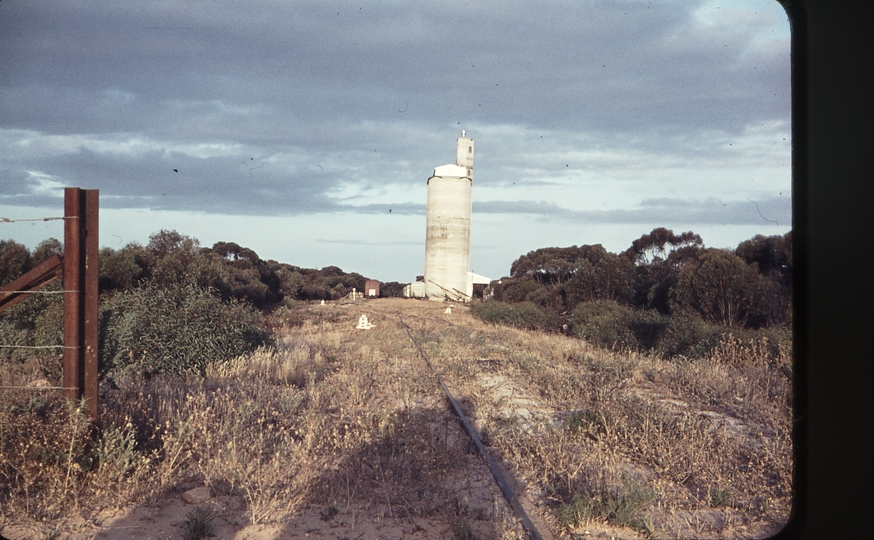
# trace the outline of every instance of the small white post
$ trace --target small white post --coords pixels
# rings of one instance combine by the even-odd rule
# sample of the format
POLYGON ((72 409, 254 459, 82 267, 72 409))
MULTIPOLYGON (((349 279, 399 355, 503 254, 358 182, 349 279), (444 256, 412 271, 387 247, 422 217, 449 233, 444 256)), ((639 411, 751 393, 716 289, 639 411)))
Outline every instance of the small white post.
POLYGON ((368 321, 366 314, 362 314, 359 318, 357 329, 363 329, 368 330, 376 326, 372 324, 368 321))

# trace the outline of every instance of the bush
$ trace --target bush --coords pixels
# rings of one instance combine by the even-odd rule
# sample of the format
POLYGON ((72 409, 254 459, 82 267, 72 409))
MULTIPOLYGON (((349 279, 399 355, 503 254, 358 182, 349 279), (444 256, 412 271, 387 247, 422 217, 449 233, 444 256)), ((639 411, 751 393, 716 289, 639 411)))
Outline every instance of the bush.
POLYGON ((639 310, 619 304, 613 300, 596 300, 579 304, 574 311, 571 321, 574 333, 581 338, 603 347, 617 346, 646 351, 657 349, 664 333, 669 324, 669 318, 653 310, 639 310))
POLYGON ((612 491, 604 489, 576 493, 570 501, 557 507, 554 511, 559 523, 565 527, 573 528, 596 519, 601 518, 614 525, 629 527, 636 529, 641 532, 652 533, 652 524, 645 516, 645 510, 653 504, 658 498, 657 494, 653 491, 641 488, 629 480, 622 478, 623 489, 612 491))
POLYGON ((11 395, 6 394, 0 404, 0 462, 0 522, 6 522, 17 508, 37 520, 50 521, 56 519, 80 492, 83 476, 94 466, 94 456, 90 449, 89 426, 82 404, 53 395, 34 395, 32 391, 28 397, 19 393, 11 395))
POLYGON ((270 343, 270 335, 262 315, 250 306, 233 301, 226 304, 209 291, 190 284, 160 288, 151 283, 138 288, 115 294, 102 304, 100 316, 101 366, 103 370, 116 368, 141 370, 150 373, 195 374, 203 375, 208 364, 224 362, 270 343))
POLYGON ((791 357, 792 351, 792 336, 791 329, 784 325, 755 330, 739 329, 723 329, 718 346, 711 351, 711 355, 716 359, 736 364, 766 364, 783 360, 791 357))
POLYGON ((512 304, 499 301, 488 301, 483 303, 475 303, 471 305, 471 313, 483 321, 534 330, 555 329, 557 325, 557 318, 552 312, 541 308, 532 302, 528 301, 512 304))
POLYGON ((646 351, 652 350, 657 348, 658 343, 669 323, 669 317, 661 314, 656 309, 647 309, 645 310, 635 310, 630 325, 630 329, 634 335, 638 343, 639 349, 646 351))
MULTIPOLYGON (((14 306, 0 314, 0 344, 28 347, 51 347, 34 350, 25 348, 0 348, 0 364, 6 362, 31 365, 39 368, 40 374, 56 382, 61 378, 61 362, 63 339, 63 295, 53 295, 32 295, 24 301, 14 306)), ((44 289, 46 291, 61 291, 61 283, 57 281, 44 289)))
POLYGON ((500 300, 513 303, 520 303, 526 301, 527 296, 541 288, 539 284, 532 280, 524 279, 508 279, 502 284, 500 300))
POLYGON ((571 324, 572 332, 577 336, 595 345, 606 347, 622 347, 635 349, 639 348, 639 342, 631 328, 635 320, 635 312, 631 307, 623 306, 612 300, 596 300, 578 304, 571 317, 571 324))
POLYGON ((558 313, 562 311, 564 303, 561 290, 551 287, 542 286, 530 292, 526 295, 525 300, 534 303, 539 306, 554 313, 558 313))
POLYGON ((679 273, 677 282, 673 289, 674 303, 682 309, 692 309, 708 322, 736 328, 746 327, 762 310, 761 304, 768 296, 768 281, 758 273, 756 267, 746 264, 743 259, 727 251, 714 249, 702 254, 694 264, 685 264, 679 273))
POLYGON ((691 358, 699 358, 708 356, 719 343, 722 336, 728 329, 708 324, 695 313, 678 311, 668 318, 666 326, 660 333, 654 349, 668 358, 682 355, 691 358))

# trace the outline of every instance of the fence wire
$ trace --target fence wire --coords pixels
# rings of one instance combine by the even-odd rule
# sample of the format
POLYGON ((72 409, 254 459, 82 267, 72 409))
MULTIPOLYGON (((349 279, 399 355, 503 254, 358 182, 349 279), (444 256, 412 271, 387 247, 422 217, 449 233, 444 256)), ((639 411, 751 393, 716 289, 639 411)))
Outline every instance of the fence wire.
MULTIPOLYGON (((12 219, 4 216, 0 216, 0 223, 5 224, 28 222, 36 222, 61 221, 69 219, 74 220, 80 220, 85 224, 85 216, 68 216, 54 216, 35 218, 24 218, 12 219)), ((18 290, 16 291, 0 291, 0 298, 4 298, 16 294, 38 294, 53 295, 69 293, 82 293, 85 291, 73 290, 47 291, 43 290, 18 290)), ((45 386, 12 386, 0 385, 0 390, 71 390, 82 391, 81 387, 45 386)), ((46 345, 42 346, 34 345, 9 345, 1 344, 0 349, 82 349, 81 345, 74 346, 56 345, 46 345)), ((69 197, 71 189, 83 192, 77 188, 67 188, 65 191, 65 204, 69 197)), ((0 540, 2 540, 2 535, 0 535, 0 540)))
POLYGON ((12 389, 35 390, 75 390, 78 388, 76 387, 46 386, 0 386, 0 390, 12 389))
POLYGON ((80 216, 69 216, 34 218, 11 219, 4 217, 0 216, 0 223, 9 223, 26 222, 47 221, 51 221, 69 219, 80 219, 80 216))
POLYGON ((83 291, 71 290, 48 291, 36 290, 38 291, 30 290, 23 290, 19 291, 0 291, 0 294, 4 294, 8 295, 15 294, 36 294, 51 295, 69 293, 80 293, 83 291))
POLYGON ((77 349, 81 347, 77 346, 52 345, 38 346, 15 345, 0 345, 0 348, 21 349, 45 349, 60 348, 77 349))

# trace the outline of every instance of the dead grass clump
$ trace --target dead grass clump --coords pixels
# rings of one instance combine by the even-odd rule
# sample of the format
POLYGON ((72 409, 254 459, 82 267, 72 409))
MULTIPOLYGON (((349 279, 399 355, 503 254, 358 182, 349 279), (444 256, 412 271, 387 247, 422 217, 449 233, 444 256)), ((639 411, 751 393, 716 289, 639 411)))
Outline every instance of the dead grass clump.
POLYGON ((71 498, 74 505, 81 491, 83 474, 92 467, 93 458, 86 449, 88 445, 89 427, 80 407, 68 404, 65 400, 51 397, 18 395, 9 397, 0 411, 0 476, 3 480, 2 496, 5 503, 0 511, 6 519, 21 513, 40 519, 56 519, 71 498))
POLYGON ((304 498, 324 421, 323 403, 314 382, 302 388, 292 384, 277 384, 288 379, 298 366, 293 354, 281 355, 268 351, 262 351, 210 371, 207 378, 182 381, 172 377, 154 377, 146 383, 131 379, 117 382, 117 389, 107 393, 106 406, 121 414, 134 415, 142 435, 141 446, 154 455, 150 496, 155 497, 181 483, 191 481, 208 485, 217 493, 242 495, 245 499, 251 522, 256 523, 295 509, 304 498))

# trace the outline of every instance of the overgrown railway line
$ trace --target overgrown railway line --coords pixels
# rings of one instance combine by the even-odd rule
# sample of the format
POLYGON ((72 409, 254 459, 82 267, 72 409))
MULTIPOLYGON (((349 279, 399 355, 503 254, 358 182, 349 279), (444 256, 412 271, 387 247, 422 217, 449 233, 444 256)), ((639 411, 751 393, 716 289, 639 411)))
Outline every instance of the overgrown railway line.
POLYGON ((496 483, 532 540, 540 540, 544 538, 534 524, 518 498, 500 470, 490 456, 478 435, 467 418, 464 412, 421 346, 412 333, 411 329, 404 321, 399 310, 397 314, 399 322, 417 349, 420 355, 437 379, 449 402, 453 411, 460 421, 462 425, 488 467, 496 483))
POLYGON ((434 375, 447 402, 484 462, 515 515, 513 519, 530 538, 584 534, 582 528, 618 538, 630 538, 642 533, 717 537, 771 533, 788 508, 787 462, 785 420, 767 399, 769 394, 780 395, 772 374, 758 358, 743 366, 718 359, 699 363, 672 363, 661 359, 603 351, 563 336, 548 336, 532 341, 527 333, 468 321, 466 310, 444 311, 446 305, 358 304, 380 320, 382 339, 413 342, 413 348, 434 375), (728 507, 711 501, 713 493, 724 494, 730 482, 737 497, 728 507), (760 463, 762 467, 780 470, 779 475, 737 468, 737 463, 760 463), (627 505, 628 515, 620 518, 598 504, 627 505), (646 494, 653 506, 631 509, 633 499, 646 494), (714 391, 731 399, 720 399, 720 411, 712 411, 714 391), (576 511, 577 492, 589 507, 576 511), (564 511, 592 512, 578 517, 565 516, 564 511), (734 429, 745 424, 758 429, 734 429), (672 406, 676 401, 687 405, 681 408, 672 406), (732 423, 734 415, 744 421, 732 423))

